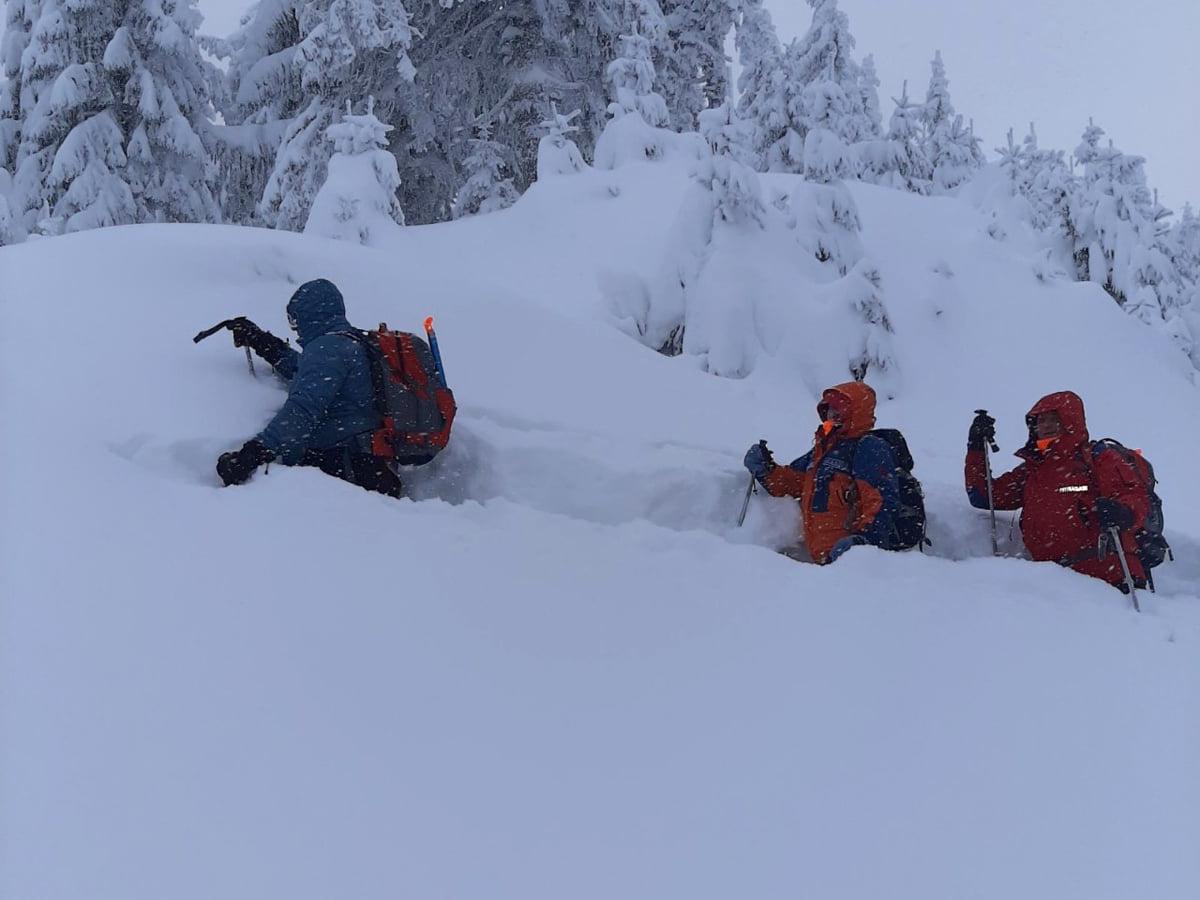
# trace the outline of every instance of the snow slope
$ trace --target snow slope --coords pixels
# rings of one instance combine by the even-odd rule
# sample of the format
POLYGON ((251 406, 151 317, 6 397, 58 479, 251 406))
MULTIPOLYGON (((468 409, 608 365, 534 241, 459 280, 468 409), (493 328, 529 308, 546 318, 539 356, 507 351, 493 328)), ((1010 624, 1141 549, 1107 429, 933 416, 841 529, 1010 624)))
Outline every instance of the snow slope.
POLYGON ((760 436, 789 458, 807 448, 824 371, 811 368, 823 336, 804 327, 817 285, 773 243, 745 267, 772 290, 747 289, 751 306, 792 286, 775 346, 742 381, 710 376, 697 357, 664 358, 627 335, 630 302, 652 303, 688 186, 684 165, 586 173, 536 186, 513 210, 447 225, 407 229, 382 250, 233 227, 155 226, 100 231, 0 250, 0 778, 0 896, 18 898, 446 897, 1194 898, 1200 888, 1200 489, 1191 476, 1200 409, 1186 360, 1087 286, 1037 282, 1020 236, 995 242, 968 204, 855 186, 868 254, 878 263, 895 332, 900 388, 879 419, 907 431, 930 500, 933 555, 855 550, 834 568, 804 566, 771 551, 792 542, 796 515, 790 502, 756 499, 745 530, 732 527, 745 483, 740 454, 760 436), (239 490, 217 488, 214 457, 253 434, 284 396, 261 362, 256 380, 224 336, 193 346, 192 333, 237 313, 285 334, 283 304, 297 283, 320 274, 343 287, 354 322, 412 328, 432 311, 462 411, 450 451, 409 480, 417 502, 385 500, 310 471, 275 467, 239 490), (967 507, 961 488, 962 442, 974 407, 995 412, 1006 453, 1020 444, 1023 412, 1046 391, 1079 390, 1096 436, 1116 434, 1144 448, 1159 470, 1177 562, 1160 570, 1160 589, 1135 616, 1117 591, 1052 566, 988 557, 987 518, 967 507))

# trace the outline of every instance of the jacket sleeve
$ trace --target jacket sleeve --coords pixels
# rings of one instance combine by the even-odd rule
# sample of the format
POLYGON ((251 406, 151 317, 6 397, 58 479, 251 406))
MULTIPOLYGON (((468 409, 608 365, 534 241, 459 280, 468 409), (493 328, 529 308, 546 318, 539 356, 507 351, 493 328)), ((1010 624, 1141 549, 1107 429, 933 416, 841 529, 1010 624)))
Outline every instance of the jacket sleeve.
POLYGON ((801 498, 804 481, 804 475, 807 471, 811 462, 812 451, 788 464, 777 466, 760 482, 770 495, 778 497, 787 496, 797 498, 801 498))
POLYGON ((1147 492, 1143 490, 1139 476, 1131 464, 1115 452, 1105 452, 1098 456, 1095 463, 1095 470, 1100 496, 1117 501, 1132 511, 1134 523, 1142 523, 1150 512, 1150 502, 1147 492))
MULTIPOLYGON (((993 478, 993 495, 996 510, 1013 510, 1022 508, 1027 469, 1024 462, 1013 470, 993 478)), ((968 450, 966 457, 964 470, 966 491, 971 505, 979 509, 989 509, 985 458, 983 451, 968 450)))
POLYGON ((309 344, 298 357, 294 375, 290 380, 287 401, 258 436, 259 440, 285 464, 296 464, 310 445, 313 433, 326 416, 330 405, 340 392, 352 365, 354 347, 346 340, 340 340, 334 335, 326 335, 309 344))
POLYGON ((264 336, 255 350, 267 363, 271 365, 277 374, 286 381, 290 381, 295 375, 298 369, 301 355, 298 351, 285 341, 269 332, 264 332, 264 336))
POLYGON ((868 437, 861 440, 854 454, 852 474, 857 486, 858 502, 857 517, 851 525, 851 531, 861 536, 870 544, 882 546, 892 532, 899 503, 899 485, 894 457, 886 442, 878 438, 868 437))

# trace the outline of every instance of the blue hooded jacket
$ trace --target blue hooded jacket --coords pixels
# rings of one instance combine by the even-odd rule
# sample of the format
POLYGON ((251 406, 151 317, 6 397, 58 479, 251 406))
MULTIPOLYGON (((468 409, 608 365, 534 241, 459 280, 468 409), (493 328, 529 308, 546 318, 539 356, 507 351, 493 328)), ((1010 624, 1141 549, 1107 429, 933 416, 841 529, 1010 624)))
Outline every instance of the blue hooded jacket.
POLYGON ((324 450, 348 444, 357 436, 372 433, 381 422, 376 408, 369 361, 364 347, 348 336, 336 333, 354 330, 346 318, 343 297, 334 284, 324 279, 306 282, 294 293, 286 309, 294 324, 303 353, 291 349, 275 367, 276 372, 290 384, 287 401, 257 438, 282 462, 289 465, 298 463, 307 449, 324 450))

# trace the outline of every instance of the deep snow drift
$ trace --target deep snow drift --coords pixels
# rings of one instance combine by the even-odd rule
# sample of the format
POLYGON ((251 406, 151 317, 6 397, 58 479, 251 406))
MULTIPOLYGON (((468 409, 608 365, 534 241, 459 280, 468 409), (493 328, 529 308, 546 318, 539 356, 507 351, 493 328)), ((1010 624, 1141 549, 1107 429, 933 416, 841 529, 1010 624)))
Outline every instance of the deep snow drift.
POLYGON ((452 897, 1193 898, 1200 889, 1200 488, 1193 474, 1200 396, 1183 357, 1089 286, 1035 279, 1032 243, 994 240, 969 204, 855 186, 865 251, 878 268, 894 330, 895 399, 881 404, 880 423, 905 429, 930 499, 932 555, 855 550, 833 568, 806 567, 771 551, 793 541, 794 504, 756 498, 745 530, 732 527, 745 485, 740 454, 762 436, 786 459, 807 449, 819 389, 843 378, 820 330, 828 286, 775 230, 740 264, 735 303, 762 326, 753 341, 729 325, 754 367, 744 380, 710 375, 701 356, 663 357, 637 341, 636 309, 650 310, 679 249, 678 214, 690 191, 685 164, 660 164, 564 177, 533 188, 513 210, 448 225, 406 229, 380 250, 266 231, 190 226, 114 229, 0 250, 0 686, 0 896, 16 898, 452 897), (228 315, 245 314, 283 335, 285 300, 299 282, 319 275, 343 287, 353 322, 413 328, 433 312, 461 412, 451 449, 409 481, 416 501, 391 502, 310 471, 273 467, 242 489, 217 488, 215 456, 253 435, 284 396, 261 362, 256 381, 224 336, 193 347, 190 335, 228 315), (996 413, 1005 457, 1020 444, 1023 413, 1041 394, 1066 387, 1085 397, 1092 431, 1143 447, 1159 471, 1177 562, 1159 570, 1160 591, 1135 615, 1119 592, 1052 566, 989 557, 985 515, 968 509, 960 481, 966 426, 978 405, 996 413))

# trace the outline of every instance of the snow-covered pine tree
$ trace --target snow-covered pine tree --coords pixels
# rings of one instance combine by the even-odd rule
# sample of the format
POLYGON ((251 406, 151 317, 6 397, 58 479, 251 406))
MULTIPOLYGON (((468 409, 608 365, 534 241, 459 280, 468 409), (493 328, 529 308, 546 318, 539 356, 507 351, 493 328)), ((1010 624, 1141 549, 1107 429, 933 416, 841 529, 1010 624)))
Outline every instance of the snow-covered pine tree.
POLYGON ((492 139, 485 126, 470 143, 470 152, 464 164, 468 177, 455 199, 452 213, 454 218, 494 212, 510 206, 519 198, 509 174, 510 166, 506 158, 506 147, 492 139))
POLYGON ((859 73, 859 89, 862 105, 864 118, 867 128, 867 133, 859 136, 858 140, 869 140, 879 138, 882 134, 882 117, 878 90, 880 83, 876 70, 873 54, 868 54, 862 62, 859 73))
POLYGON ((765 223, 766 210, 758 177, 750 164, 753 160, 747 124, 737 117, 730 103, 726 102, 718 107, 702 111, 700 115, 700 132, 708 142, 712 157, 699 167, 696 178, 712 192, 714 220, 736 225, 755 223, 760 229, 765 223))
POLYGON ((214 170, 201 137, 213 112, 209 88, 209 75, 198 45, 197 31, 202 19, 194 0, 130 0, 120 24, 104 52, 103 68, 123 86, 124 106, 117 111, 126 140, 128 162, 125 175, 136 201, 138 222, 218 222, 222 218, 215 199, 214 170))
POLYGON ((923 111, 923 151, 931 166, 931 181, 936 192, 947 193, 971 177, 981 163, 981 155, 975 135, 964 126, 962 116, 956 114, 949 94, 949 83, 940 51, 937 51, 931 65, 931 78, 923 111))
POLYGON ((247 114, 252 118, 265 106, 264 118, 281 109, 292 112, 259 206, 259 216, 269 226, 296 231, 306 222, 312 202, 325 177, 331 148, 322 138, 346 101, 366 93, 378 98, 380 115, 387 121, 396 115, 397 97, 402 84, 411 82, 416 72, 408 54, 414 35, 402 0, 264 0, 244 26, 242 32, 273 35, 274 42, 239 43, 246 52, 240 63, 243 81, 249 76, 255 88, 244 94, 240 82, 234 95, 241 100, 255 100, 247 114), (255 61, 253 56, 280 43, 280 34, 295 42, 255 61), (299 76, 301 96, 296 102, 292 78, 299 76), (271 23, 264 31, 259 21, 271 23))
POLYGON ((888 139, 898 142, 908 164, 900 170, 907 183, 909 192, 928 194, 932 188, 933 166, 925 151, 922 133, 924 117, 924 106, 909 99, 906 80, 902 86, 902 97, 898 100, 894 100, 895 108, 889 123, 888 139))
POLYGON ((932 168, 924 151, 922 135, 922 123, 923 107, 909 99, 905 80, 900 99, 892 99, 895 107, 891 116, 888 130, 883 140, 863 143, 857 147, 859 177, 871 182, 919 194, 928 194, 931 188, 932 168))
POLYGON ((9 197, 12 191, 12 180, 11 175, 7 169, 0 167, 0 247, 16 243, 24 239, 24 231, 20 226, 9 205, 9 197))
POLYGON ((1075 187, 1075 179, 1065 161, 1063 151, 1044 150, 1039 145, 1035 127, 1031 122, 1028 133, 1020 144, 1015 143, 1013 130, 1009 128, 1006 146, 997 149, 1002 170, 1006 173, 1014 193, 1028 201, 1032 227, 1074 241, 1071 231, 1070 204, 1075 187))
POLYGON ((335 151, 329 162, 327 179, 315 196, 304 232, 373 246, 406 221, 397 195, 400 179, 395 158, 387 149, 389 127, 374 116, 374 98, 368 98, 366 114, 353 115, 349 102, 341 122, 327 128, 326 137, 333 143, 335 151))
POLYGON ((297 0, 260 0, 242 18, 240 27, 222 45, 220 54, 228 63, 221 110, 225 124, 209 128, 210 149, 219 173, 221 207, 226 221, 244 225, 259 224, 258 211, 268 178, 273 170, 278 149, 290 123, 307 105, 295 59, 300 38, 297 0))
POLYGON ((613 168, 630 159, 657 159, 665 153, 659 131, 670 122, 665 100, 655 90, 656 72, 652 56, 653 42, 658 40, 665 28, 656 0, 624 0, 622 20, 627 29, 620 37, 618 56, 609 64, 606 71, 612 88, 613 101, 608 108, 611 118, 597 142, 595 164, 600 168, 613 168))
POLYGON ((613 102, 609 107, 610 114, 615 118, 637 113, 645 123, 654 127, 666 127, 669 122, 669 114, 664 100, 655 90, 656 72, 652 56, 653 42, 659 40, 664 28, 661 12, 655 0, 625 0, 625 22, 629 29, 620 36, 620 53, 609 65, 607 71, 613 94, 613 102))
POLYGON ((1075 250, 1079 278, 1101 284, 1123 307, 1136 290, 1132 259, 1140 247, 1150 244, 1155 236, 1151 194, 1145 180, 1143 158, 1124 154, 1110 143, 1101 146, 1104 130, 1090 122, 1074 155, 1083 168, 1080 188, 1072 204, 1072 220, 1077 237, 1075 250))
POLYGON ((209 78, 197 46, 196 31, 200 18, 193 0, 137 0, 116 4, 103 0, 43 0, 21 63, 21 105, 24 111, 14 190, 23 224, 54 233, 136 221, 217 221, 220 215, 210 189, 211 167, 198 133, 207 123, 209 78))
POLYGON ((729 92, 729 74, 724 52, 725 39, 733 25, 734 10, 730 0, 662 0, 662 8, 667 35, 660 62, 657 66, 662 91, 669 110, 671 127, 679 131, 696 131, 700 110, 720 106, 725 101, 729 92))
POLYGON ((1123 153, 1111 143, 1101 146, 1104 131, 1091 122, 1074 154, 1083 167, 1082 184, 1072 199, 1071 216, 1075 238, 1075 256, 1079 277, 1101 284, 1128 313, 1170 334, 1184 350, 1195 358, 1200 333, 1193 333, 1185 323, 1184 311, 1192 301, 1192 291, 1172 245, 1166 221, 1169 214, 1150 192, 1144 175, 1144 158, 1123 153))
POLYGON ((1180 270, 1193 286, 1200 286, 1200 218, 1190 203, 1185 205, 1178 220, 1171 229, 1169 243, 1180 270))
POLYGON ((558 113, 556 105, 551 104, 551 117, 540 124, 546 133, 540 139, 538 149, 537 180, 541 181, 554 176, 574 174, 584 171, 587 167, 578 148, 569 135, 578 131, 578 127, 572 124, 572 120, 581 114, 578 109, 565 116, 558 113))
POLYGON ((39 0, 6 0, 4 8, 4 20, 0 33, 0 166, 11 171, 15 170, 24 106, 22 95, 22 56, 29 45, 34 23, 38 19, 39 0))
POLYGON ((788 91, 788 108, 791 118, 798 123, 797 132, 803 139, 811 129, 821 128, 831 131, 847 144, 879 136, 878 123, 872 121, 865 107, 860 67, 851 56, 856 42, 850 32, 848 16, 838 8, 837 0, 806 0, 813 9, 813 20, 807 32, 789 47, 785 56, 788 91))
POLYGON ((892 341, 893 328, 882 297, 881 280, 878 270, 868 260, 861 260, 843 280, 841 286, 854 318, 862 324, 857 339, 849 349, 849 372, 856 381, 865 381, 870 374, 874 388, 886 397, 894 396, 896 367, 892 341))
POLYGON ((849 148, 835 133, 821 129, 809 132, 805 142, 805 183, 794 189, 790 198, 790 207, 796 218, 798 240, 805 251, 834 268, 840 277, 844 275, 862 259, 861 223, 856 205, 842 178, 851 170, 849 148))
MULTIPOLYGON (((754 169, 766 172, 770 167, 770 160, 780 155, 773 149, 787 138, 789 128, 782 63, 783 53, 769 12, 760 0, 744 0, 735 27, 735 46, 738 52, 740 69, 738 83, 739 95, 736 113, 749 127, 749 142, 754 155, 754 169)), ((797 140, 797 157, 802 146, 797 140)))

